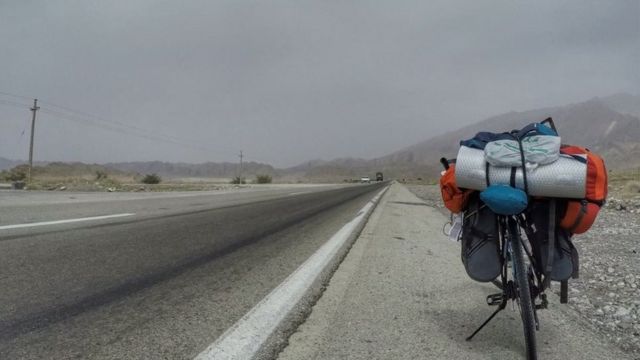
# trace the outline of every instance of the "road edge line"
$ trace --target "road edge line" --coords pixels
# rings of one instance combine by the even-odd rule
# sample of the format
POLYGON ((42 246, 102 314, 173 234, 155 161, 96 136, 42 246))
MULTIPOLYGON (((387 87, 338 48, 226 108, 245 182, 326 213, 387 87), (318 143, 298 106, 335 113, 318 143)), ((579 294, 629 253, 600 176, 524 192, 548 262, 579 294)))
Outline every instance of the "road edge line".
POLYGON ((239 320, 222 334, 218 339, 198 355, 195 360, 217 359, 217 360, 273 358, 286 343, 287 337, 286 330, 297 327, 310 311, 311 307, 320 296, 324 287, 364 227, 370 216, 390 186, 388 185, 380 191, 358 212, 356 216, 339 230, 313 254, 281 283, 239 320))
POLYGON ((89 217, 57 220, 29 223, 5 225, 0 226, 0 230, 7 230, 27 228, 34 227, 47 226, 51 226, 65 224, 69 224, 81 222, 94 221, 102 220, 125 217, 133 216, 137 215, 134 213, 123 213, 119 214, 115 214, 89 217))

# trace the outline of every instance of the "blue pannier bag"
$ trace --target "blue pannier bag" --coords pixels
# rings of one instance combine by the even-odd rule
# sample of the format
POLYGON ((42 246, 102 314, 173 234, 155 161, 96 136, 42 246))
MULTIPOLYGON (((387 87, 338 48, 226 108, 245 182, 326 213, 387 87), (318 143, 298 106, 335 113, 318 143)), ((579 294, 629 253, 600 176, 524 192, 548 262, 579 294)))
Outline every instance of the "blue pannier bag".
POLYGON ((491 185, 479 194, 481 199, 494 213, 501 215, 513 215, 522 213, 527 208, 528 202, 528 196, 524 191, 516 188, 505 185, 491 185))

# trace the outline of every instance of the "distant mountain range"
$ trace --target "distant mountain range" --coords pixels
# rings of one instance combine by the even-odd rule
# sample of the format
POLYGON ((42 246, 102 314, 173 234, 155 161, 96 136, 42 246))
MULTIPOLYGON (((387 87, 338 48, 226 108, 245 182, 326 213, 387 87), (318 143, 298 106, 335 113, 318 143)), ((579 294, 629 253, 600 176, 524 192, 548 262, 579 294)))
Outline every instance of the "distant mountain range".
POLYGON ((24 161, 19 161, 11 160, 4 158, 0 157, 0 171, 12 168, 18 165, 25 163, 24 161))
POLYGON ((640 118, 640 96, 637 96, 625 93, 621 93, 600 99, 602 101, 608 106, 612 109, 623 114, 627 114, 635 116, 640 118))
MULTIPOLYGON (((37 172, 58 177, 65 176, 77 176, 94 175, 98 171, 106 172, 115 175, 142 175, 155 173, 164 178, 232 178, 239 175, 239 163, 203 163, 197 164, 150 161, 148 162, 130 162, 99 164, 87 164, 79 162, 40 162, 35 164, 37 172)), ((252 162, 243 163, 242 170, 242 177, 249 179, 253 178, 257 175, 266 175, 277 176, 279 171, 269 165, 252 162)), ((14 161, 0 158, 0 171, 5 170, 27 162, 21 161, 14 161)))
MULTIPOLYGON (((268 174, 285 181, 313 181, 326 182, 339 181, 373 175, 377 171, 383 171, 388 178, 435 178, 440 170, 439 160, 442 156, 455 157, 461 139, 470 138, 480 131, 492 131, 499 132, 520 128, 529 123, 543 120, 550 116, 554 119, 564 143, 574 144, 587 147, 603 156, 609 169, 640 168, 640 96, 625 94, 617 94, 608 97, 596 98, 580 103, 521 112, 511 112, 489 118, 474 124, 428 139, 385 156, 373 159, 342 158, 329 161, 315 160, 285 169, 276 169, 270 165, 252 162, 243 164, 243 175, 248 178, 260 174, 268 174)), ((230 178, 236 176, 238 171, 238 163, 206 163, 196 164, 153 161, 151 162, 129 162, 104 164, 105 168, 110 168, 120 172, 145 174, 156 173, 165 177, 207 177, 230 178)), ((0 170, 7 169, 24 162, 0 158, 0 170)))
POLYGON ((489 131, 500 132, 520 128, 531 122, 539 122, 549 117, 553 118, 564 143, 573 144, 587 147, 603 156, 610 169, 640 168, 640 96, 625 94, 617 94, 609 97, 591 99, 581 103, 520 112, 511 112, 489 118, 474 124, 426 140, 385 156, 370 160, 352 159, 341 159, 325 162, 317 162, 305 169, 306 177, 321 180, 331 177, 350 177, 381 171, 393 178, 435 178, 440 170, 439 158, 444 157, 452 158, 456 156, 460 140, 470 138, 480 131, 489 131))

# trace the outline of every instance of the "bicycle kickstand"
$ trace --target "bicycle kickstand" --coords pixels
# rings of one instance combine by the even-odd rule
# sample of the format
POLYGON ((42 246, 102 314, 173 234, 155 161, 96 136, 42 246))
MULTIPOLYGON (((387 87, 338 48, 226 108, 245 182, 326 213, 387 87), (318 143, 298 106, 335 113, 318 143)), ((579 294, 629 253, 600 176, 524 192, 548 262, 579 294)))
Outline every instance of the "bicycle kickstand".
POLYGON ((466 341, 469 341, 487 325, 498 313, 506 308, 507 303, 507 299, 504 299, 500 304, 499 306, 483 324, 478 328, 477 329, 473 334, 466 338, 466 341))

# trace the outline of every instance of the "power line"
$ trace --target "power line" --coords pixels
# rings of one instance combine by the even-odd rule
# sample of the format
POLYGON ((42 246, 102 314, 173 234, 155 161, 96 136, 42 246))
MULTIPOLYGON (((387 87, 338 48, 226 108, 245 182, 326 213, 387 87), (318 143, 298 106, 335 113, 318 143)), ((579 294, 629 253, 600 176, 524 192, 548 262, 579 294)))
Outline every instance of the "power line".
MULTIPOLYGON (((45 108, 50 107, 59 109, 58 110, 52 109, 47 110, 50 114, 60 117, 67 117, 71 116, 78 119, 92 119, 95 124, 95 122, 110 123, 114 125, 131 129, 140 132, 149 133, 148 129, 146 129, 122 122, 113 120, 108 120, 90 113, 74 109, 47 101, 39 100, 40 104, 46 104, 45 108), (63 112, 69 113, 65 115, 63 112)), ((0 103, 5 103, 12 106, 29 108, 31 105, 24 104, 9 100, 0 99, 0 103)), ((181 142, 178 138, 164 134, 158 133, 157 132, 151 136, 164 138, 176 142, 181 142)), ((0 94, 17 98, 32 100, 32 98, 21 95, 0 91, 0 94)))
MULTIPOLYGON (((41 103, 47 104, 47 105, 69 113, 69 115, 82 118, 88 118, 93 119, 100 122, 109 123, 139 131, 147 132, 149 130, 139 127, 112 119, 108 120, 102 117, 91 114, 81 111, 72 109, 68 107, 58 105, 45 101, 41 101, 41 103)), ((171 136, 159 133, 155 133, 162 137, 171 138, 176 138, 171 136)))
POLYGON ((156 140, 189 147, 208 152, 212 151, 211 149, 198 145, 194 145, 195 141, 187 139, 181 139, 177 137, 158 132, 151 132, 147 129, 119 121, 105 118, 67 107, 50 103, 52 102, 40 101, 50 106, 67 112, 70 114, 65 114, 59 111, 48 109, 47 111, 59 117, 67 118, 72 117, 76 120, 82 121, 85 120, 94 124, 101 123, 107 124, 107 126, 102 126, 103 129, 115 131, 114 126, 126 128, 137 133, 132 135, 145 137, 150 140, 156 140), (184 142, 188 140, 188 144, 184 142))
POLYGON ((112 132, 143 138, 148 140, 157 141, 190 148, 200 151, 204 153, 211 154, 214 150, 197 144, 184 142, 177 139, 160 135, 151 134, 144 131, 144 129, 131 126, 126 126, 130 129, 124 129, 122 125, 117 125, 117 123, 106 123, 83 117, 74 116, 50 109, 43 108, 39 111, 43 114, 50 115, 58 119, 71 121, 88 125, 112 132))
POLYGON ((146 129, 115 121, 109 121, 96 117, 79 116, 62 112, 45 107, 43 111, 55 117, 63 119, 91 124, 108 130, 122 130, 122 128, 128 129, 137 132, 137 134, 143 134, 147 136, 152 137, 157 140, 158 139, 169 141, 180 141, 176 138, 162 134, 155 134, 151 133, 146 129))
POLYGON ((4 105, 9 106, 20 108, 30 108, 30 105, 14 101, 8 100, 0 99, 0 105, 4 105))
POLYGON ((29 97, 27 96, 10 93, 8 92, 0 91, 0 94, 12 97, 17 98, 23 99, 31 101, 33 98, 34 97, 29 97))
MULTIPOLYGON (((200 146, 194 145, 193 141, 186 143, 175 137, 159 133, 150 132, 146 129, 119 121, 110 120, 82 111, 77 110, 47 101, 40 100, 40 104, 47 105, 41 109, 42 113, 48 114, 60 119, 85 123, 102 129, 124 134, 145 138, 149 140, 160 141, 177 145, 185 146, 209 153, 213 150, 200 146), (131 131, 123 131, 122 127, 131 131)), ((10 100, 0 99, 0 104, 22 108, 30 108, 30 105, 10 100)), ((0 95, 8 96, 21 99, 32 99, 26 96, 0 91, 0 95)))
MULTIPOLYGON (((37 107, 41 114, 49 115, 58 119, 76 122, 113 132, 142 138, 153 141, 157 141, 190 148, 209 154, 216 151, 208 147, 202 145, 195 141, 150 131, 144 128, 119 121, 108 119, 68 107, 56 104, 48 101, 38 100, 40 105, 45 105, 37 107)), ((31 109, 31 105, 12 100, 0 99, 0 105, 4 105, 22 108, 31 109)), ((19 99, 33 100, 33 98, 0 90, 0 95, 3 95, 19 99)), ((263 163, 269 163, 256 159, 251 160, 263 163)), ((231 148, 227 146, 227 150, 231 153, 231 148)))

